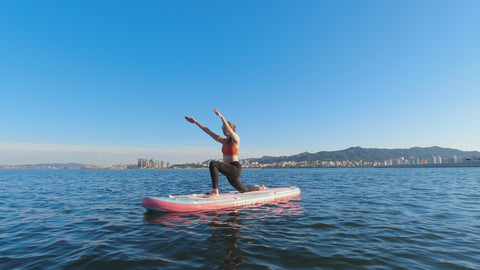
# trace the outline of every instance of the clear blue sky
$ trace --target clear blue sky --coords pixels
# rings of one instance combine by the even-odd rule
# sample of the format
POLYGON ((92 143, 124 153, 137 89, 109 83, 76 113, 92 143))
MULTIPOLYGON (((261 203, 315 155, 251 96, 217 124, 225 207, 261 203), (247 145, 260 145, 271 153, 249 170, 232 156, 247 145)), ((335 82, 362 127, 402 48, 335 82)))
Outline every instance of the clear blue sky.
POLYGON ((46 162, 79 162, 105 164, 120 162, 135 163, 137 157, 150 157, 176 162, 199 161, 221 157, 219 146, 198 128, 184 120, 185 115, 193 116, 216 132, 221 133, 221 122, 212 111, 217 106, 227 119, 237 124, 241 142, 241 158, 343 149, 353 146, 384 148, 404 148, 435 145, 466 150, 480 150, 480 15, 480 1, 12 1, 0 1, 0 165, 46 162))

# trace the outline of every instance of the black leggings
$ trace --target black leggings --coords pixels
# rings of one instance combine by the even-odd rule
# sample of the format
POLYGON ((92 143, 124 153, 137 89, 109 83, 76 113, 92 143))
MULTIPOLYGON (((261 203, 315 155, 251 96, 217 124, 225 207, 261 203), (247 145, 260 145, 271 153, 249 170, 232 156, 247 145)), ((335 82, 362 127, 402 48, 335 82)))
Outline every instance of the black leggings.
POLYGON ((244 186, 240 180, 240 177, 242 173, 242 167, 238 161, 229 163, 218 161, 210 161, 209 168, 212 181, 212 185, 213 189, 218 189, 219 181, 219 172, 226 176, 226 177, 229 182, 234 188, 240 192, 259 191, 259 186, 244 186))

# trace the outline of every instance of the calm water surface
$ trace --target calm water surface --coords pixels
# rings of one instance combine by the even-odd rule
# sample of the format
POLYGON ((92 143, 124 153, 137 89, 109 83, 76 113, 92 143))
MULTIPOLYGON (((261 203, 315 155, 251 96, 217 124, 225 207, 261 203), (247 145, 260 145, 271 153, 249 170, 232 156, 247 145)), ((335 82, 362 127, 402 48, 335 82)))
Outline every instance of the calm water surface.
MULTIPOLYGON (((302 189, 301 198, 290 202, 236 210, 189 214, 156 213, 146 212, 140 205, 141 197, 148 195, 163 196, 207 192, 211 188, 208 170, 60 170, 0 170, 0 269, 7 269, 290 269, 480 269, 480 168, 422 168, 417 169, 308 169, 244 170, 243 180, 245 184, 265 184, 272 187, 297 186, 302 189)), ((231 190, 225 178, 221 178, 220 189, 225 192, 231 190)))

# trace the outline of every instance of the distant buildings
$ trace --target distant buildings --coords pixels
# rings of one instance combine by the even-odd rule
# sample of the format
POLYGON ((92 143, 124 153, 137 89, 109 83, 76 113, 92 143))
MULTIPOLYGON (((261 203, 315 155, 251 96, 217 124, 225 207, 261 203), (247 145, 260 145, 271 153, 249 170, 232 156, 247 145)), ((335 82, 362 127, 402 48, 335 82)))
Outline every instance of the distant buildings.
POLYGON ((244 168, 331 168, 335 167, 342 168, 369 167, 433 167, 466 166, 480 166, 480 158, 469 158, 460 160, 457 156, 449 157, 449 158, 437 156, 433 156, 428 159, 421 159, 417 157, 408 157, 410 158, 401 157, 396 159, 392 159, 380 161, 369 162, 360 160, 358 161, 344 160, 336 161, 332 160, 328 161, 322 161, 318 160, 314 161, 284 161, 268 163, 253 162, 248 159, 242 160, 240 162, 244 168))
MULTIPOLYGON (((469 166, 480 167, 480 157, 463 158, 459 158, 455 155, 450 157, 442 157, 437 155, 426 159, 412 156, 407 158, 403 157, 393 159, 374 161, 373 162, 360 160, 329 160, 299 161, 283 161, 267 163, 245 159, 240 161, 243 168, 353 168, 376 167, 384 168, 393 167, 454 167, 469 166)), ((209 160, 201 163, 191 164, 193 163, 177 164, 174 165, 169 162, 161 160, 142 158, 138 158, 137 164, 120 164, 100 166, 95 165, 71 164, 47 164, 25 165, 6 165, 0 166, 0 169, 169 169, 203 169, 208 168, 209 160)))
POLYGON ((137 164, 128 164, 120 163, 122 164, 104 165, 103 166, 88 164, 79 164, 75 163, 61 164, 56 163, 48 164, 10 165, 0 165, 0 169, 11 169, 22 170, 26 169, 45 170, 74 169, 86 169, 90 170, 105 169, 160 169, 175 168, 171 163, 162 160, 148 159, 139 158, 137 164))
POLYGON ((173 167, 172 166, 170 162, 166 162, 162 160, 148 159, 140 158, 138 159, 137 168, 142 169, 161 169, 173 167))

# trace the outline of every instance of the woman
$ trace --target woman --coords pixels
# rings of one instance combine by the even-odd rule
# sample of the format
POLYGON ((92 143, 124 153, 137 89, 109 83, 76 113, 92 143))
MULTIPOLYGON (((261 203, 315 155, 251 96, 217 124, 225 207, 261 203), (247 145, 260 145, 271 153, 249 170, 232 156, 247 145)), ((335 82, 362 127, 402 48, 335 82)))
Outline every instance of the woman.
POLYGON ((227 121, 216 107, 214 112, 219 116, 223 123, 223 132, 226 137, 220 136, 214 133, 192 117, 185 117, 188 122, 196 124, 206 133, 212 137, 213 139, 222 144, 223 162, 211 160, 209 167, 212 183, 212 192, 207 196, 210 198, 217 198, 219 195, 218 185, 219 181, 219 172, 225 175, 231 185, 237 190, 241 192, 245 192, 261 190, 265 190, 267 189, 263 184, 260 186, 244 186, 240 180, 240 177, 242 173, 242 168, 239 162, 238 153, 240 142, 240 138, 236 133, 236 126, 231 122, 227 121))

